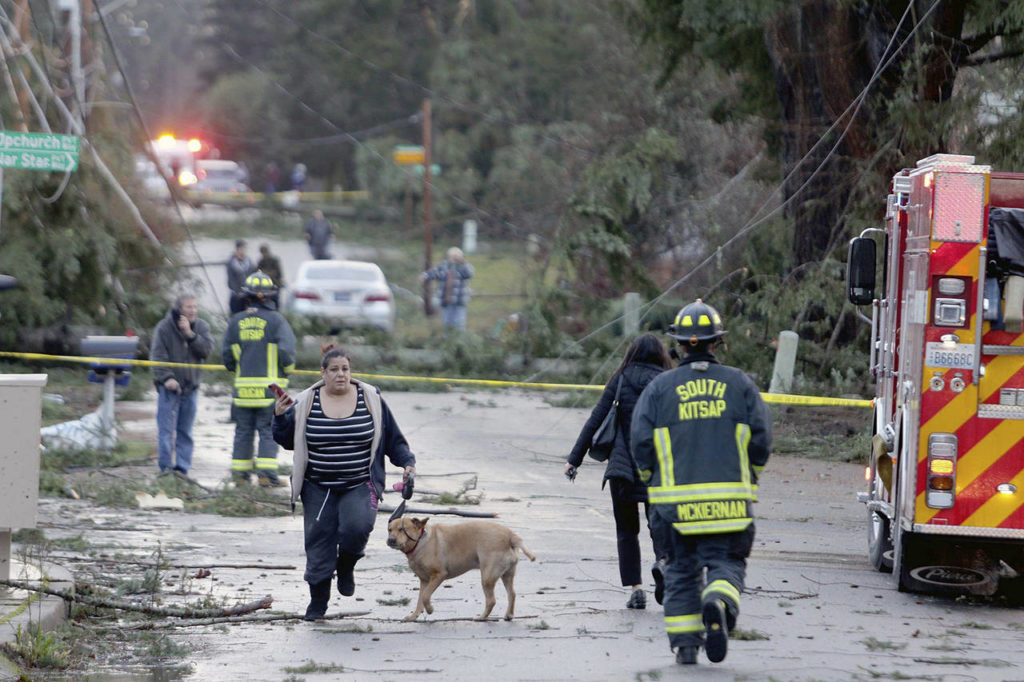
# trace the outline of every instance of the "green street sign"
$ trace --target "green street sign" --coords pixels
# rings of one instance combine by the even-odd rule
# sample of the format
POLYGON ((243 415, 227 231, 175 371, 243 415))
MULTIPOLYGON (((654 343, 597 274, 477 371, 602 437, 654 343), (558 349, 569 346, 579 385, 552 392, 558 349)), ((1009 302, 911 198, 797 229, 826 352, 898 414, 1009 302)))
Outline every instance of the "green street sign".
POLYGON ((75 170, 78 164, 79 136, 44 133, 29 133, 13 131, 0 131, 0 167, 8 168, 66 172, 75 170))

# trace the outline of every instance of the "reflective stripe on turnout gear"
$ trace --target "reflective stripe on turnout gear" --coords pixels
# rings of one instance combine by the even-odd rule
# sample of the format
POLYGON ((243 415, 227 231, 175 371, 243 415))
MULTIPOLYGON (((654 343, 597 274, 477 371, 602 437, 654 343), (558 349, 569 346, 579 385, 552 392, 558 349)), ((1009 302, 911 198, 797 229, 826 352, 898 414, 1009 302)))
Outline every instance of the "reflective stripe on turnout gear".
POLYGON ((701 594, 702 603, 716 598, 723 599, 729 605, 732 613, 738 612, 740 600, 740 593, 737 588, 726 580, 719 579, 713 581, 705 587, 701 594))
POLYGON ((702 619, 702 613, 699 613, 665 617, 666 630, 669 635, 674 634, 679 634, 703 632, 705 628, 702 619))

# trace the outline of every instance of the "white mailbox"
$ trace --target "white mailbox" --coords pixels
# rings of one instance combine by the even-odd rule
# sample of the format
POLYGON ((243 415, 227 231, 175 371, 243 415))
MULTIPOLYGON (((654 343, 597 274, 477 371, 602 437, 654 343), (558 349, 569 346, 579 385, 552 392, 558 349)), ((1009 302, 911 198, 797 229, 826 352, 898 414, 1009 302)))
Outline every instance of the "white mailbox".
POLYGON ((0 374, 0 434, 4 434, 0 442, 0 523, 0 578, 9 578, 11 528, 35 527, 38 497, 40 456, 41 392, 47 381, 46 374, 0 374))

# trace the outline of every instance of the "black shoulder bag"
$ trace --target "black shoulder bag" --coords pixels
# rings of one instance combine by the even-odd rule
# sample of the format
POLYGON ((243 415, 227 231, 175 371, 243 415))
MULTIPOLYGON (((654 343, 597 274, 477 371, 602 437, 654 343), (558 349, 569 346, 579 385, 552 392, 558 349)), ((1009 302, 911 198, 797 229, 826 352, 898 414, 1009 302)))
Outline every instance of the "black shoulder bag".
POLYGON ((604 419, 592 437, 588 456, 597 461, 604 462, 608 460, 612 451, 618 431, 618 415, 619 397, 623 379, 620 373, 613 403, 604 419))

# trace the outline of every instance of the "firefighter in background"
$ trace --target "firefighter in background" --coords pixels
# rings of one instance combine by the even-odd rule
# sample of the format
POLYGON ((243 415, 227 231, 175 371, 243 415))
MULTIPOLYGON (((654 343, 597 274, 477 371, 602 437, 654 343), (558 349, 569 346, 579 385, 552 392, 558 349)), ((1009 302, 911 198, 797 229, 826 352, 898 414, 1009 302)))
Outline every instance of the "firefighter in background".
POLYGON ((288 385, 287 375, 294 370, 296 343, 295 335, 285 318, 276 309, 276 287, 272 279, 258 270, 247 277, 241 291, 246 307, 231 318, 223 340, 222 360, 226 368, 235 373, 233 406, 235 419, 235 431, 232 456, 232 479, 237 483, 251 481, 251 473, 255 470, 261 486, 274 487, 287 485, 278 475, 277 446, 271 434, 275 397, 269 387, 273 382, 285 389, 288 385), (254 436, 258 433, 259 440, 257 455, 254 462, 254 436))
POLYGON ((683 355, 679 367, 657 376, 643 391, 632 416, 631 443, 640 478, 647 484, 652 526, 665 536, 669 545, 665 579, 664 614, 670 645, 676 652, 677 663, 694 664, 702 643, 711 662, 719 662, 726 657, 729 631, 735 626, 749 553, 754 539, 753 509, 758 477, 768 458, 771 444, 771 417, 753 381, 741 370, 720 364, 714 353, 726 332, 716 310, 699 299, 681 309, 667 334, 678 341, 683 355))

